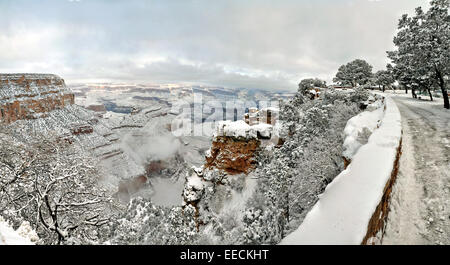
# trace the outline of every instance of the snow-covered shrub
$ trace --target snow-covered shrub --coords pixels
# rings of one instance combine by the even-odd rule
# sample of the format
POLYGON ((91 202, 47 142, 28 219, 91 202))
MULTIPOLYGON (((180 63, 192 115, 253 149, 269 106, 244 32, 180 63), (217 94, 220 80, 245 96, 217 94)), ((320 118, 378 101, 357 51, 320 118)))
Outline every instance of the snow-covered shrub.
POLYGON ((241 236, 242 240, 241 243, 246 244, 259 244, 263 243, 270 244, 276 244, 283 238, 285 229, 285 219, 281 210, 279 209, 273 208, 268 204, 265 209, 251 208, 247 209, 244 215, 243 221, 244 225, 244 231, 241 236))
POLYGON ((197 201, 201 198, 202 198, 205 188, 204 180, 203 179, 201 174, 200 176, 195 172, 189 172, 186 178, 185 186, 183 190, 183 197, 185 202, 193 202, 197 201))
POLYGON ((196 209, 192 206, 167 208, 155 205, 148 199, 137 197, 130 201, 126 210, 111 223, 111 231, 109 244, 143 244, 158 245, 191 244, 196 241, 198 235, 195 220, 196 209))
POLYGON ((165 219, 162 224, 162 229, 158 229, 158 234, 152 238, 148 238, 146 244, 179 245, 192 244, 196 242, 198 235, 197 225, 194 220, 195 220, 196 210, 192 205, 189 205, 185 207, 175 207, 171 209, 168 215, 165 219))
POLYGON ((238 174, 240 175, 233 176, 232 178, 230 177, 226 180, 228 180, 228 184, 230 187, 232 189, 238 192, 242 192, 245 187, 245 181, 246 175, 242 174, 238 174))
POLYGON ((113 234, 111 237, 111 243, 116 244, 141 244, 149 239, 156 233, 158 227, 165 217, 165 210, 162 208, 154 205, 150 200, 138 197, 131 200, 127 208, 120 217, 115 220, 112 225, 112 230, 113 234))

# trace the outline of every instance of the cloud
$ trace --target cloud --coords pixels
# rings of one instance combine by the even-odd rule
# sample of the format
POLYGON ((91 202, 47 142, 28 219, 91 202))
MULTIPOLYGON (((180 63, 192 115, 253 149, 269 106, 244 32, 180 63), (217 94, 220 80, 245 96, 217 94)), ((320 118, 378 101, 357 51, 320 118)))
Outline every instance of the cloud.
POLYGON ((249 86, 269 89, 290 88, 295 89, 295 85, 301 78, 316 76, 330 81, 340 65, 356 58, 365 58, 377 69, 383 68, 387 62, 385 51, 393 48, 392 40, 399 16, 404 13, 413 11, 415 7, 427 5, 425 0, 403 0, 372 2, 365 0, 332 0, 238 1, 139 1, 97 0, 72 2, 52 0, 33 1, 29 0, 0 1, 0 51, 0 72, 53 72, 63 76, 69 83, 87 79, 110 80, 140 80, 168 82, 200 82, 226 86, 242 87, 249 86))
POLYGON ((174 156, 179 150, 181 146, 180 140, 176 138, 169 134, 161 136, 155 136, 141 137, 141 138, 128 134, 123 139, 121 142, 121 148, 136 162, 145 166, 149 161, 164 160, 174 156))

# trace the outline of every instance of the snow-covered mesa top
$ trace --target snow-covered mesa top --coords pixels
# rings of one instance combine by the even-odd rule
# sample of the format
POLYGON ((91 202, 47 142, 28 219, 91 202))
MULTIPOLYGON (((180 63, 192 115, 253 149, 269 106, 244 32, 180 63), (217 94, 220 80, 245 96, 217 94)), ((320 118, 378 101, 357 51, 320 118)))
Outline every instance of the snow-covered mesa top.
MULTIPOLYGON (((219 121, 215 129, 213 136, 215 138, 219 136, 223 136, 241 138, 239 137, 250 139, 257 139, 258 137, 269 138, 275 135, 279 135, 279 129, 281 125, 279 121, 275 118, 271 124, 264 122, 258 122, 255 124, 250 125, 243 120, 233 121, 219 121)), ((279 109, 274 107, 262 108, 258 113, 257 108, 249 108, 249 117, 255 117, 261 113, 265 113, 266 116, 268 112, 272 112, 274 116, 278 115, 279 109)), ((261 117, 262 119, 266 119, 268 117, 261 117)))
POLYGON ((402 133, 401 126, 401 117, 395 102, 388 96, 385 101, 386 109, 379 128, 375 129, 365 145, 361 146, 353 157, 351 164, 332 181, 326 188, 323 194, 319 196, 319 200, 310 211, 299 228, 282 240, 280 244, 361 244, 366 235, 369 222, 382 198, 386 184, 390 179, 397 153, 402 133))
POLYGON ((271 136, 276 131, 275 129, 279 126, 273 126, 270 124, 262 123, 255 125, 250 126, 245 122, 241 120, 236 121, 220 121, 216 127, 216 129, 213 135, 214 138, 220 136, 236 137, 237 138, 241 137, 249 139, 258 139, 258 132, 261 137, 270 138, 271 136))
POLYGON ((50 74, 29 74, 0 74, 0 103, 4 103, 11 102, 20 98, 24 96, 33 97, 38 97, 50 93, 70 93, 70 90, 67 88, 63 79, 56 75, 50 74))

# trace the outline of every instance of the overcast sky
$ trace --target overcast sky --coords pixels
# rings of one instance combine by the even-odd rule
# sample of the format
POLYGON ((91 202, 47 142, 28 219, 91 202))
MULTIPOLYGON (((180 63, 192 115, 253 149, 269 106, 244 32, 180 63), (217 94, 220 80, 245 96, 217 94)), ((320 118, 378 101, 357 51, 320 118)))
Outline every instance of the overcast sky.
POLYGON ((67 83, 93 81, 182 83, 187 82, 222 86, 273 89, 295 89, 299 80, 306 77, 319 77, 330 82, 340 65, 357 58, 366 59, 377 70, 385 67, 387 60, 385 51, 393 48, 392 39, 395 33, 398 20, 403 13, 412 13, 416 6, 428 7, 426 0, 242 0, 162 0, 158 1, 142 0, 0 0, 0 72, 34 72, 55 73, 64 78, 67 83))

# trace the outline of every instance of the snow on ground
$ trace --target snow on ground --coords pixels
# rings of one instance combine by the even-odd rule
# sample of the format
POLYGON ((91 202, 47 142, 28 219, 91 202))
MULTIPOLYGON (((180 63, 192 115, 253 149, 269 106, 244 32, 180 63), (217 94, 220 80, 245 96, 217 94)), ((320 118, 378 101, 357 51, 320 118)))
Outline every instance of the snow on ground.
POLYGON ((21 226, 18 230, 14 230, 1 216, 0 219, 0 245, 33 245, 33 241, 37 240, 37 236, 35 232, 31 228, 28 223, 21 226))
POLYGON ((450 134, 450 111, 443 108, 443 100, 436 97, 434 102, 429 101, 427 97, 422 96, 423 100, 412 99, 411 94, 404 94, 404 91, 397 91, 394 99, 398 106, 402 116, 403 137, 402 152, 398 177, 392 192, 391 205, 385 234, 382 244, 450 244, 450 134))
POLYGON ((273 127, 272 125, 264 123, 262 123, 255 125, 251 126, 253 129, 260 133, 261 136, 266 138, 270 138, 272 133, 273 127))
POLYGON ((373 132, 366 145, 362 146, 353 157, 351 164, 328 185, 323 194, 319 195, 319 200, 308 214, 299 228, 282 240, 281 244, 360 244, 367 232, 368 223, 372 216, 383 195, 384 188, 391 175, 401 135, 401 118, 397 106, 391 98, 387 97, 385 113, 380 127, 373 132))
POLYGON ((358 150, 361 146, 367 143, 367 138, 379 125, 384 114, 384 109, 383 111, 382 105, 378 105, 376 109, 371 111, 369 110, 363 112, 350 119, 347 123, 344 132, 343 155, 346 159, 351 160, 354 155, 358 150))
POLYGON ((274 134, 278 135, 278 132, 274 131, 280 128, 277 126, 272 126, 271 124, 261 123, 255 125, 249 126, 246 122, 242 120, 234 121, 226 121, 219 121, 217 124, 215 132, 214 131, 213 137, 221 136, 236 137, 241 137, 249 139, 254 139, 258 138, 258 133, 261 137, 270 138, 274 134))
POLYGON ((221 136, 237 137, 250 138, 257 138, 257 134, 255 130, 243 120, 234 121, 230 121, 226 120, 228 121, 220 121, 217 126, 216 128, 216 132, 214 133, 214 137, 221 136))

